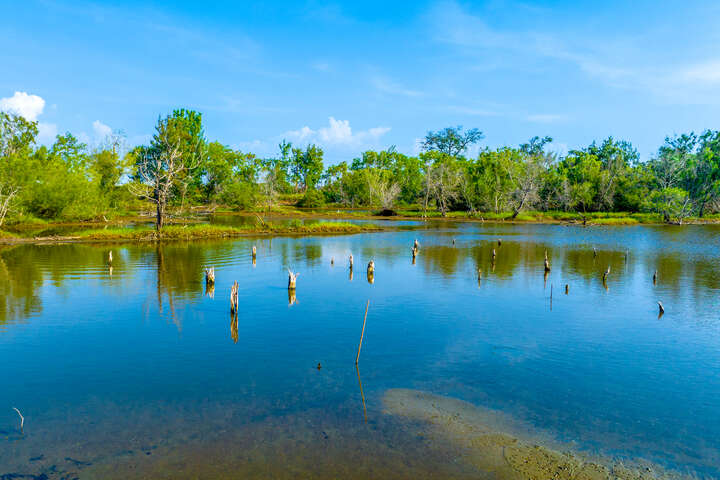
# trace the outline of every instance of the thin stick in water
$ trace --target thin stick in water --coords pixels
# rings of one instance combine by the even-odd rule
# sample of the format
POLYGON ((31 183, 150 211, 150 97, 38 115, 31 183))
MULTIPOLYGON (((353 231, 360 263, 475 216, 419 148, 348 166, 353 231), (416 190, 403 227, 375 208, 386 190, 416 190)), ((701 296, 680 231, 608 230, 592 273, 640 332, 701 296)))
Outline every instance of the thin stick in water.
POLYGON ((12 407, 17 413, 19 415, 20 419, 20 429, 22 433, 24 430, 24 417, 21 413, 16 407, 12 407))
POLYGON ((357 365, 359 361, 359 357, 362 345, 362 344, 366 322, 369 306, 369 298, 366 305, 366 309, 362 328, 360 341, 359 343, 358 350, 356 358, 356 365, 357 365))

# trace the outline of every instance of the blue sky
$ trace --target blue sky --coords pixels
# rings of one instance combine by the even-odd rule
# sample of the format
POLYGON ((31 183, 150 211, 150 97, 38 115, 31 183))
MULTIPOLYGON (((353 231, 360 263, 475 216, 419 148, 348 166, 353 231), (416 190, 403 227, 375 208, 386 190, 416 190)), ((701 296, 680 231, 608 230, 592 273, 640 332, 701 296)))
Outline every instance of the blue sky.
POLYGON ((675 1, 413 2, 388 4, 378 1, 338 3, 308 2, 166 2, 0 1, 0 109, 20 111, 40 122, 43 142, 57 132, 71 131, 92 145, 111 129, 124 131, 130 144, 146 142, 158 117, 182 106, 202 111, 208 138, 263 156, 272 155, 282 137, 302 145, 314 141, 326 149, 326 164, 351 159, 365 149, 382 149, 394 144, 402 153, 416 153, 418 140, 428 131, 454 125, 480 128, 486 135, 483 146, 517 145, 534 135, 551 135, 557 150, 580 147, 609 136, 630 140, 647 160, 669 134, 720 127, 720 2, 675 1))

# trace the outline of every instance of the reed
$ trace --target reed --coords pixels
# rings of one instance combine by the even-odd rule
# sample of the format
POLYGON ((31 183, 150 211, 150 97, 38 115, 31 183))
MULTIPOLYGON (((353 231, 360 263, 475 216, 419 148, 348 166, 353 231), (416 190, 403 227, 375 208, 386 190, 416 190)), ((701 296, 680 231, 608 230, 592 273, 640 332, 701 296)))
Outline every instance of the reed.
POLYGON ((355 364, 358 365, 364 334, 369 306, 369 298, 367 301, 365 313, 362 328, 360 340, 357 353, 356 360, 355 364))

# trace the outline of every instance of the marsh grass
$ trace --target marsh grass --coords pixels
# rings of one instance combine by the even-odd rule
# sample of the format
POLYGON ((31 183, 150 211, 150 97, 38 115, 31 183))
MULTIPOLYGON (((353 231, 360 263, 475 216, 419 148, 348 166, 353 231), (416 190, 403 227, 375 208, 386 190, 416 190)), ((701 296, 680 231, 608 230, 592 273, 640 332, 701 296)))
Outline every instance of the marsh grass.
POLYGON ((73 234, 71 236, 86 240, 171 240, 232 237, 255 233, 260 234, 333 234, 366 232, 383 230, 382 228, 371 224, 358 225, 346 222, 324 222, 305 224, 298 219, 285 225, 267 223, 261 225, 238 227, 207 224, 173 225, 166 226, 159 233, 151 228, 139 228, 135 229, 123 228, 112 228, 81 231, 73 234))

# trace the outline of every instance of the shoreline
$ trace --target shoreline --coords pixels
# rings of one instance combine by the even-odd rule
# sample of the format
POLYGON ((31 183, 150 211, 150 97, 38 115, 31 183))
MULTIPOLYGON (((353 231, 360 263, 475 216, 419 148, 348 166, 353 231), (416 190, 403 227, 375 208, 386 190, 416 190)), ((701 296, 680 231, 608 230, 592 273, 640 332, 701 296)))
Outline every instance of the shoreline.
POLYGON ((280 226, 269 224, 255 228, 248 228, 194 223, 166 225, 159 233, 155 229, 145 228, 134 229, 123 227, 111 229, 98 229, 82 231, 75 234, 39 237, 18 237, 12 236, 0 238, 0 245, 36 244, 40 245, 78 243, 121 243, 144 242, 164 242, 198 240, 209 240, 239 238, 251 236, 310 236, 343 235, 388 231, 392 229, 375 225, 359 225, 342 222, 329 222, 319 224, 292 226, 280 226))

